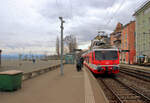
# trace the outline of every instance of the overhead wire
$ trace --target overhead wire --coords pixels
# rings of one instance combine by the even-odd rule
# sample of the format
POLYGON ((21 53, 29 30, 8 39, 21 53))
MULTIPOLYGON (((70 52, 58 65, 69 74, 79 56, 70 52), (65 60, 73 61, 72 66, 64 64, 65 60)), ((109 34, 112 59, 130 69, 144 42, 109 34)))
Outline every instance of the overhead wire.
MULTIPOLYGON (((108 17, 110 13, 110 10, 107 10, 105 17, 104 15, 105 19, 107 15, 108 17)), ((112 3, 111 9, 113 7, 116 2, 116 0, 112 3)), ((107 23, 106 22, 106 24, 107 24, 107 23)))
POLYGON ((71 19, 73 15, 72 12, 73 14, 72 9, 73 9, 72 6, 72 0, 69 0, 70 6, 71 17, 71 19))
POLYGON ((120 4, 116 10, 115 11, 113 16, 108 20, 107 25, 109 25, 113 19, 114 17, 119 11, 123 5, 123 3, 127 0, 122 0, 120 4))
MULTIPOLYGON (((107 10, 105 15, 104 18, 107 18, 110 14, 110 10, 107 10)), ((116 0, 114 0, 110 8, 112 8, 116 2, 116 0)), ((104 26, 107 25, 107 20, 104 24, 104 26)))
POLYGON ((60 9, 60 6, 58 2, 60 1, 56 0, 55 1, 57 9, 60 9))
MULTIPOLYGON (((113 19, 114 18, 115 18, 117 14, 120 10, 123 5, 122 6, 123 2, 127 1, 125 0, 123 0, 120 4, 121 4, 116 10, 118 11, 115 11, 114 16, 110 17, 112 18, 107 22, 107 25, 109 25, 113 19)), ((136 1, 141 3, 139 5, 143 3, 144 2, 140 2, 141 0, 136 1)), ((128 10, 131 10, 133 8, 128 8, 128 10)), ((135 8, 135 10, 136 10, 136 9, 135 8)))

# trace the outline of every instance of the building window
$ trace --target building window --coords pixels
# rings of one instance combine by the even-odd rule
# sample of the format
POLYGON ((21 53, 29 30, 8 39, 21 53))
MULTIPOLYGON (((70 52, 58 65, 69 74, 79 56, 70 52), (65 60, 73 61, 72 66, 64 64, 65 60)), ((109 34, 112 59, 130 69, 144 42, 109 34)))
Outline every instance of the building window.
POLYGON ((125 35, 126 46, 125 46, 127 49, 127 32, 125 35))
POLYGON ((143 31, 143 40, 145 43, 146 38, 145 40, 146 35, 143 31))
POLYGON ((125 35, 125 39, 127 40, 127 32, 125 35))
POLYGON ((136 23, 139 25, 140 25, 140 22, 136 23))
POLYGON ((149 48, 148 48, 150 51, 150 29, 149 32, 148 36, 149 44, 149 48))
POLYGON ((136 48, 136 41, 134 41, 134 48, 136 48))
POLYGON ((144 12, 144 14, 146 14, 150 12, 150 8, 147 8, 144 12))
POLYGON ((146 45, 147 44, 143 43, 143 48, 144 52, 146 49, 146 45))
POLYGON ((122 41, 121 39, 122 48, 124 48, 124 34, 122 34, 122 41))
POLYGON ((145 20, 143 20, 143 26, 145 24, 145 20))
POLYGON ((136 48, 136 32, 134 32, 134 39, 135 37, 134 42, 134 48, 136 48))
POLYGON ((94 60, 94 56, 92 52, 92 60, 94 60))
POLYGON ((124 35, 122 35, 122 40, 124 40, 124 35))

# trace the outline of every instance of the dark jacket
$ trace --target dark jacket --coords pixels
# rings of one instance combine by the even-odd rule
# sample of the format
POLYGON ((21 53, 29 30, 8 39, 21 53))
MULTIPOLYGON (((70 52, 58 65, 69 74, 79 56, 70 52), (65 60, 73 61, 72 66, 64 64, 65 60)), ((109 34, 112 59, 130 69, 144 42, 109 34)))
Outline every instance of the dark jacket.
POLYGON ((81 63, 80 59, 79 58, 76 62, 77 69, 78 68, 80 68, 82 64, 81 63))
POLYGON ((80 59, 80 62, 83 66, 84 59, 82 56, 80 59))

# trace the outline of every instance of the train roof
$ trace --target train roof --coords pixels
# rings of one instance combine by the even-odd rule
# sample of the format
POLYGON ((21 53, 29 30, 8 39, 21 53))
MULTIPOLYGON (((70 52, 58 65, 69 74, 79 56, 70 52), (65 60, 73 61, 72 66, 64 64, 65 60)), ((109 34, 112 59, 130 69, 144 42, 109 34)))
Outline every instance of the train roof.
POLYGON ((81 55, 83 55, 83 56, 88 53, 96 51, 119 51, 119 49, 117 48, 106 48, 108 49, 102 48, 98 48, 96 49, 88 50, 88 51, 81 55))
POLYGON ((112 48, 104 49, 100 48, 102 49, 94 49, 90 51, 102 51, 100 50, 107 51, 118 51, 118 49, 116 48, 112 48))

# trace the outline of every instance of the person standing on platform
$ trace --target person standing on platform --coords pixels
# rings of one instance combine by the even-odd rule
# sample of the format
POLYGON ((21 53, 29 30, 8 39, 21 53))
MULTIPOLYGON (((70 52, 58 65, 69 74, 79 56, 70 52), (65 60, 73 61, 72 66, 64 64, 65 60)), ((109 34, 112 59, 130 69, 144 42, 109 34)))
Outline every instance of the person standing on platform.
POLYGON ((32 60, 33 64, 37 61, 35 59, 32 60))
POLYGON ((81 66, 82 66, 80 59, 81 58, 77 58, 76 63, 76 68, 78 72, 81 70, 81 66))
POLYGON ((84 58, 82 57, 80 58, 81 68, 83 68, 84 58))

